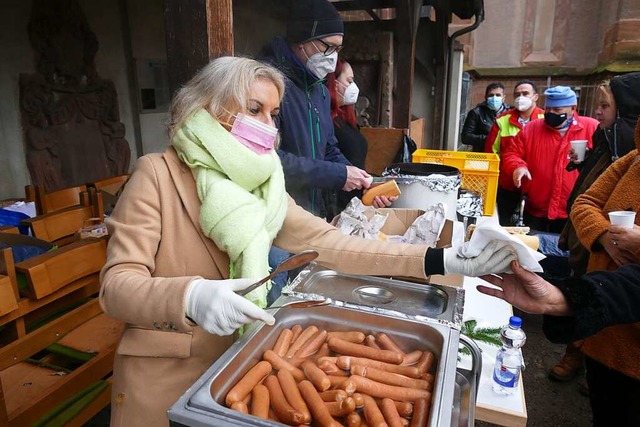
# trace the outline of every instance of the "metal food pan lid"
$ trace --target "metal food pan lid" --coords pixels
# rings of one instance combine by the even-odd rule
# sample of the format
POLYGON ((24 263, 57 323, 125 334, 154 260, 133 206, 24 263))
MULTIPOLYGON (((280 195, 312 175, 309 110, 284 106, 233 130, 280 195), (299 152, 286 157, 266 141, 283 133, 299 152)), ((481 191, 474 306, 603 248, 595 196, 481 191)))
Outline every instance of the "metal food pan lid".
POLYGON ((414 283, 393 279, 345 274, 324 268, 315 263, 310 263, 285 289, 282 293, 300 299, 330 299, 332 304, 372 312, 378 312, 389 316, 412 319, 420 321, 443 323, 448 326, 459 330, 462 322, 464 295, 463 289, 431 284, 414 283))

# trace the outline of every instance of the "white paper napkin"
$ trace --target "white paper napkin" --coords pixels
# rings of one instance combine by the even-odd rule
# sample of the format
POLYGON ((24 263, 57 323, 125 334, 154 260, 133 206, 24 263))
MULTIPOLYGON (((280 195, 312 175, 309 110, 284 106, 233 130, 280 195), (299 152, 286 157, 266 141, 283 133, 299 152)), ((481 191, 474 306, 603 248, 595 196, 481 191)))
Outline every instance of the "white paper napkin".
POLYGON ((491 217, 484 217, 478 220, 476 227, 469 241, 458 247, 458 254, 463 257, 469 258, 478 256, 484 247, 492 240, 497 240, 513 247, 517 254, 519 264, 526 269, 533 272, 543 272, 543 269, 538 262, 546 257, 542 253, 535 251, 518 239, 509 234, 504 228, 499 225, 497 218, 491 217))

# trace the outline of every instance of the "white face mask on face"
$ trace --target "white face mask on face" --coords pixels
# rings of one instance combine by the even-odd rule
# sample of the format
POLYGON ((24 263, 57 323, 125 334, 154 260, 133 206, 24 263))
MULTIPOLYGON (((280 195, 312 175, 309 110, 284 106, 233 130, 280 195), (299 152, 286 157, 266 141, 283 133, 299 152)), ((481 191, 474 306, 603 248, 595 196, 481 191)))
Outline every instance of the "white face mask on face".
POLYGON ((356 103, 359 95, 359 89, 355 82, 351 82, 345 89, 343 95, 343 99, 344 105, 352 105, 356 103))
POLYGON ((334 72, 337 64, 338 52, 334 52, 329 55, 325 55, 321 52, 316 53, 309 58, 305 50, 305 56, 307 56, 306 66, 316 77, 320 78, 324 78, 328 74, 334 72))
POLYGON ((520 96, 515 99, 515 105, 517 110, 522 112, 526 111, 533 105, 533 101, 531 98, 524 96, 520 96))

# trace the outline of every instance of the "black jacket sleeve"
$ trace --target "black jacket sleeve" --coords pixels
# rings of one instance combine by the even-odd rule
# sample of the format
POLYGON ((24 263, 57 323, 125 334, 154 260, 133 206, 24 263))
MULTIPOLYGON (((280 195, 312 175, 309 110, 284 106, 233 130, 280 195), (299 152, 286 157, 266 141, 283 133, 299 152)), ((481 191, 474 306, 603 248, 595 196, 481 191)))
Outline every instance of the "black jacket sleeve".
POLYGON ((478 108, 477 107, 469 111, 465 120, 461 135, 462 143, 472 146, 474 151, 477 151, 476 148, 481 147, 480 151, 484 151, 485 140, 488 133, 483 129, 483 125, 478 108))
POLYGON ((566 297, 574 312, 574 317, 563 317, 545 316, 543 326, 544 333, 550 341, 557 343, 573 341, 590 336, 609 326, 640 321, 640 264, 631 264, 620 268, 615 271, 598 271, 585 275, 580 278, 570 278, 559 284, 559 287, 566 297))

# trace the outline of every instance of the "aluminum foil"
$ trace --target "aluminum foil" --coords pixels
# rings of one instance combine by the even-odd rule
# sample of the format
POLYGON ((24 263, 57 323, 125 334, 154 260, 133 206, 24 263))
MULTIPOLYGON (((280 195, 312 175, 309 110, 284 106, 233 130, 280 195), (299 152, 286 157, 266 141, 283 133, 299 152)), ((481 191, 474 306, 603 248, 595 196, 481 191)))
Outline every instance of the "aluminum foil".
POLYGON ((381 229, 386 221, 388 214, 381 214, 375 208, 364 206, 359 198, 354 197, 343 211, 339 215, 335 225, 343 234, 350 235, 373 240, 377 240, 381 229), (368 210, 370 214, 370 220, 365 214, 368 210))
POLYGON ((465 190, 462 190, 457 201, 457 213, 463 216, 468 217, 478 218, 482 216, 483 212, 483 199, 479 194, 465 190))
POLYGON ((439 174, 433 174, 426 176, 400 174, 398 169, 389 169, 382 172, 382 176, 389 177, 393 177, 400 184, 408 184, 419 183, 434 191, 446 193, 457 192, 461 185, 461 175, 446 176, 439 174))
POLYGON ((422 215, 417 218, 407 230, 403 236, 408 243, 417 244, 424 244, 434 248, 439 238, 440 233, 445 222, 445 206, 441 203, 435 204, 437 205, 432 206, 422 215))

